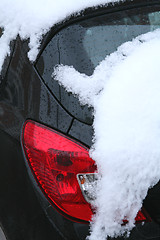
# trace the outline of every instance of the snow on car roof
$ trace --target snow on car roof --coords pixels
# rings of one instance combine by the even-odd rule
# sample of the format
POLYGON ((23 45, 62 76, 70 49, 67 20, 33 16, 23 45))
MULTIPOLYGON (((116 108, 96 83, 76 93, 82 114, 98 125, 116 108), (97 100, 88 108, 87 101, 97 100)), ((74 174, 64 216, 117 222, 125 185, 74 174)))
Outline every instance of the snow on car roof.
POLYGON ((31 61, 34 61, 38 53, 38 49, 42 35, 46 33, 53 25, 63 20, 72 14, 77 13, 86 8, 95 6, 102 5, 112 2, 117 2, 120 0, 66 0, 68 1, 62 0, 27 0, 14 0, 14 4, 12 0, 0 0, 0 12, 1 10, 0 19, 0 27, 4 30, 1 38, 0 39, 0 52, 1 50, 0 59, 0 72, 6 55, 10 53, 9 47, 9 43, 19 35, 23 40, 28 39, 30 40, 29 45, 30 50, 28 56, 31 61))

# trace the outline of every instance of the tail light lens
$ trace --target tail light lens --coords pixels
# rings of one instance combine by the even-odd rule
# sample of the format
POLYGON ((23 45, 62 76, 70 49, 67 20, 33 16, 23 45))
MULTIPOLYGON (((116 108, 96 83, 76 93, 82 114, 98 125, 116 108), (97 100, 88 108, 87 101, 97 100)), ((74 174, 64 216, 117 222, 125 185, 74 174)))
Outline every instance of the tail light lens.
POLYGON ((84 198, 77 179, 77 174, 82 173, 93 173, 96 169, 95 163, 89 156, 88 149, 77 142, 56 131, 45 126, 30 120, 27 120, 24 125, 22 138, 22 142, 24 150, 28 163, 37 182, 41 189, 52 205, 56 205, 62 212, 74 218, 87 221, 91 220, 92 211, 90 205, 84 198))
MULTIPOLYGON (((75 220, 90 221, 93 213, 90 203, 95 199, 94 192, 93 194, 94 185, 97 181, 96 166, 94 161, 89 156, 88 149, 86 147, 62 134, 52 129, 31 120, 27 120, 24 125, 22 135, 22 144, 24 152, 32 173, 43 193, 53 206, 57 208, 62 213, 75 220)), ((146 216, 140 211, 136 218, 137 222, 147 221, 146 216)))

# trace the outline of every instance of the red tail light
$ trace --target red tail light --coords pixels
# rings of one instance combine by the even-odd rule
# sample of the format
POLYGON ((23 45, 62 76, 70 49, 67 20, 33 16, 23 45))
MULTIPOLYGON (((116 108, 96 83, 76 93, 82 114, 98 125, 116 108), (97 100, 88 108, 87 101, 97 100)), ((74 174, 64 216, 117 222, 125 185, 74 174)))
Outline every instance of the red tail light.
POLYGON ((95 163, 89 156, 88 149, 75 141, 70 139, 64 135, 45 126, 35 122, 29 120, 24 123, 22 142, 24 151, 30 167, 35 178, 41 189, 52 205, 56 205, 62 212, 72 217, 82 220, 89 221, 91 218, 92 212, 90 204, 86 202, 82 194, 77 178, 77 174, 82 173, 93 173, 96 169, 95 163))
MULTIPOLYGON (((44 194, 53 206, 55 206, 63 213, 70 217, 80 220, 89 221, 93 213, 91 209, 91 205, 86 201, 82 193, 82 188, 80 188, 79 181, 77 176, 80 176, 87 173, 93 173, 96 171, 96 167, 95 163, 89 156, 88 149, 84 146, 79 143, 56 131, 41 124, 35 122, 31 120, 27 120, 24 125, 23 129, 22 138, 22 143, 25 155, 32 172, 39 186, 44 194)), ((139 212, 136 218, 138 222, 147 220, 142 212, 139 212)))

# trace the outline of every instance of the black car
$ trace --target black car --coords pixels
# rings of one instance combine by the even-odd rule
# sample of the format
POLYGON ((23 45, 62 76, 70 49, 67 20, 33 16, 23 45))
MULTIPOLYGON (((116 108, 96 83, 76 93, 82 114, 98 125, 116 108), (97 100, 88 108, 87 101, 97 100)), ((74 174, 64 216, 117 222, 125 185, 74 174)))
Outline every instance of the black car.
MULTIPOLYGON (((94 211, 90 203, 92 199, 85 186, 85 181, 94 182, 95 163, 89 156, 88 151, 92 143, 93 131, 92 125, 93 121, 93 109, 86 106, 81 106, 78 98, 64 89, 54 78, 52 74, 56 65, 60 64, 72 66, 77 70, 90 76, 99 62, 103 60, 105 56, 113 52, 123 43, 132 39, 141 34, 146 33, 160 27, 160 2, 156 0, 134 0, 130 1, 121 1, 94 8, 85 9, 81 14, 75 15, 56 25, 44 36, 36 62, 32 64, 27 57, 28 47, 28 41, 23 41, 18 37, 11 45, 11 55, 5 59, 0 80, 0 220, 0 240, 59 240, 63 239, 70 240, 81 240, 86 238, 89 233, 89 222, 94 211)), ((130 234, 129 240, 160 239, 160 184, 158 183, 153 189, 149 190, 147 198, 144 200, 143 207, 136 217, 136 226, 130 234)), ((127 237, 121 237, 117 239, 124 239, 127 237)))

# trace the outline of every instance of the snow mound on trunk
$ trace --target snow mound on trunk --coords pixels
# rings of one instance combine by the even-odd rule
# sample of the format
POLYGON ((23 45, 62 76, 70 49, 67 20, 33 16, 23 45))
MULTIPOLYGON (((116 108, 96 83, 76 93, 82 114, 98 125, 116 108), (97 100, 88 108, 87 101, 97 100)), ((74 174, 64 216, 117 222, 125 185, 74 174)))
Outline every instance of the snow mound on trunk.
POLYGON ((92 76, 87 76, 78 72, 72 66, 57 66, 53 74, 57 81, 69 91, 78 96, 82 104, 87 104, 94 107, 94 140, 93 145, 90 151, 90 155, 96 162, 100 173, 102 177, 98 185, 97 194, 97 198, 95 204, 97 211, 91 224, 91 234, 87 239, 94 240, 100 239, 103 240, 108 236, 117 236, 131 230, 134 226, 136 214, 142 206, 142 203, 147 194, 148 189, 157 183, 160 178, 160 79, 160 69, 159 65, 160 47, 160 29, 156 31, 142 35, 131 41, 120 46, 117 51, 106 57, 96 68, 92 76), (129 223, 122 226, 123 220, 127 218, 129 223))

